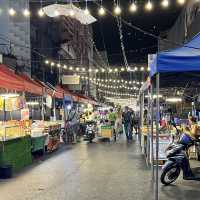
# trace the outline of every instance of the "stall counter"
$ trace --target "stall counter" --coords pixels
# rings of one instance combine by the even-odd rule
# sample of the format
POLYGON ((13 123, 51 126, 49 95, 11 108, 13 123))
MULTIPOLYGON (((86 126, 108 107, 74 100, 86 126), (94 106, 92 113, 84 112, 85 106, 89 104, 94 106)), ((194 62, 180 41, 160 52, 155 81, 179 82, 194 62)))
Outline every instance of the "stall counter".
POLYGON ((26 166, 30 165, 32 163, 31 146, 31 137, 29 136, 25 136, 23 137, 19 137, 17 138, 4 140, 0 141, 0 166, 11 165, 12 165, 13 171, 15 172, 21 169, 26 166))

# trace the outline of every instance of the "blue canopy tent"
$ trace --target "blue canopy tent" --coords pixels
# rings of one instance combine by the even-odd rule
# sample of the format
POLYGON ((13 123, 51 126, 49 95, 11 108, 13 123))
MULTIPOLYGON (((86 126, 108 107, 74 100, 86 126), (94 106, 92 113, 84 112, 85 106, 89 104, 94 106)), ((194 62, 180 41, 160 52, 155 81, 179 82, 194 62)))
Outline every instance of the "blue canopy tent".
POLYGON ((156 73, 177 72, 189 72, 200 71, 200 34, 196 35, 191 41, 181 47, 172 50, 160 52, 155 56, 153 61, 150 65, 150 73, 151 77, 155 75, 156 73))
MULTIPOLYGON (((198 85, 200 81, 200 34, 198 34, 189 42, 178 48, 172 50, 160 52, 155 55, 150 64, 150 75, 153 82, 157 82, 153 84, 156 89, 156 96, 157 94, 156 103, 156 181, 155 200, 159 199, 159 184, 158 180, 159 170, 159 133, 160 111, 160 101, 159 97, 160 93, 160 87, 174 87, 178 85, 181 86, 186 86, 186 81, 192 82, 196 85, 198 85), (165 83, 163 86, 162 82, 160 85, 160 80, 165 83)), ((153 98, 153 89, 151 89, 151 96, 152 101, 151 106, 151 119, 153 119, 153 107, 154 103, 153 98)), ((151 120, 151 134, 153 137, 153 120, 151 120)), ((154 167, 153 170, 154 175, 154 167)))

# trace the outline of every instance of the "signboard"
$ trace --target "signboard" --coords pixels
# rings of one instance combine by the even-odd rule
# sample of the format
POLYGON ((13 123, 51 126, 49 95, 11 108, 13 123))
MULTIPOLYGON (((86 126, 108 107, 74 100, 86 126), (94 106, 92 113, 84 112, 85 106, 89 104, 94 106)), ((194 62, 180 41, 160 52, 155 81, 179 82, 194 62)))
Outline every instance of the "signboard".
POLYGON ((28 120, 29 120, 29 109, 22 109, 21 112, 21 120, 25 120, 23 121, 28 120))
POLYGON ((80 76, 76 75, 63 75, 62 78, 62 83, 65 85, 79 85, 80 83, 80 76))

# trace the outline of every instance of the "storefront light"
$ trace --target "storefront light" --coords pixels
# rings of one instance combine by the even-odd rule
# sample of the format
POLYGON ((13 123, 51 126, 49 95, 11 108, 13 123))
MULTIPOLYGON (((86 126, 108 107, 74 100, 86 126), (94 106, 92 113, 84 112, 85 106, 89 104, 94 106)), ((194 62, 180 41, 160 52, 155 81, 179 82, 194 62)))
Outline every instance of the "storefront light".
POLYGON ((2 97, 6 99, 10 98, 14 98, 19 97, 19 94, 15 93, 7 93, 3 94, 0 94, 0 97, 2 97))
POLYGON ((174 97, 170 97, 172 98, 168 98, 167 97, 166 102, 175 103, 182 102, 182 98, 174 97))
POLYGON ((35 101, 31 102, 26 102, 26 105, 34 106, 35 105, 39 105, 39 102, 33 102, 35 101))

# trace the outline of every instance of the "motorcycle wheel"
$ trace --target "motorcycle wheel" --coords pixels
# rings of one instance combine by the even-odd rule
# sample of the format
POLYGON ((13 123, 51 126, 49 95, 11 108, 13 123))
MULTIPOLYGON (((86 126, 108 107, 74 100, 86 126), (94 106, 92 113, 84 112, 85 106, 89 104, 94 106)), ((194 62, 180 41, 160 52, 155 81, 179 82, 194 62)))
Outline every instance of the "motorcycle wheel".
POLYGON ((160 178, 162 184, 167 185, 169 185, 176 181, 180 174, 181 169, 180 168, 180 167, 172 165, 169 166, 163 170, 160 178))

